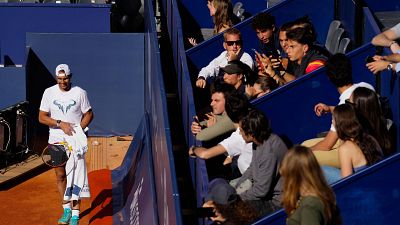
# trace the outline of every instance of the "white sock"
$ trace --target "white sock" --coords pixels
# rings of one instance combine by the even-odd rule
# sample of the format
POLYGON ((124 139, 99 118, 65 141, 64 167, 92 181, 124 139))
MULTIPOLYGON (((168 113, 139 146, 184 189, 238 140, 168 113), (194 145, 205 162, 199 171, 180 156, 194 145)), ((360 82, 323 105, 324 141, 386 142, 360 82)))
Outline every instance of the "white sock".
POLYGON ((62 204, 63 209, 65 209, 69 208, 70 209, 71 208, 70 203, 69 201, 68 203, 62 204))
POLYGON ((79 210, 73 209, 72 212, 72 216, 77 216, 79 219, 79 210))

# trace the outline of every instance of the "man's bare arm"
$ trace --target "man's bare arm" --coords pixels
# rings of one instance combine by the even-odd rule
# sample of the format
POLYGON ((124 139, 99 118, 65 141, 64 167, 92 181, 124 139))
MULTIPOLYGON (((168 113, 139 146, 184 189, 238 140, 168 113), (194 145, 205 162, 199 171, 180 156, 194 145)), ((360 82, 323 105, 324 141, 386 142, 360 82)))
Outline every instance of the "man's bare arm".
POLYGON ((323 151, 330 151, 337 141, 338 139, 337 133, 333 131, 330 130, 323 140, 322 140, 310 148, 314 151, 316 150, 323 151))

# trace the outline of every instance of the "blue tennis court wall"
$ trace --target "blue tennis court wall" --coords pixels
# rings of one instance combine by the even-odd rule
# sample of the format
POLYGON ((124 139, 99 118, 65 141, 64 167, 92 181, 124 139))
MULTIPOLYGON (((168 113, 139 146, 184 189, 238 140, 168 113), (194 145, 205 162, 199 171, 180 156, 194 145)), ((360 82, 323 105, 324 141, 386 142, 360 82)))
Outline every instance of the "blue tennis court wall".
POLYGON ((25 48, 25 36, 27 32, 45 33, 77 33, 81 32, 94 33, 106 33, 110 32, 110 5, 102 4, 53 4, 49 3, 45 4, 25 3, 0 3, 0 21, 3 21, 0 31, 0 64, 25 64, 26 53, 25 48))
POLYGON ((25 72, 25 68, 19 67, 0 67, 0 109, 4 109, 17 103, 26 100, 26 91, 25 72))

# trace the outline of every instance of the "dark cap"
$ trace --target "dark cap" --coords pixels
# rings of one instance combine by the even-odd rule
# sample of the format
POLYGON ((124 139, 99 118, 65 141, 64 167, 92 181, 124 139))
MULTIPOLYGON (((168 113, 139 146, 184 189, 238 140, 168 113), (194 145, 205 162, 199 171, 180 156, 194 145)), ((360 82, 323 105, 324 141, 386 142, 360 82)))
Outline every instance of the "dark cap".
POLYGON ((242 62, 238 60, 234 60, 229 62, 228 63, 225 67, 222 68, 222 69, 225 73, 230 74, 246 74, 250 69, 251 68, 242 62))

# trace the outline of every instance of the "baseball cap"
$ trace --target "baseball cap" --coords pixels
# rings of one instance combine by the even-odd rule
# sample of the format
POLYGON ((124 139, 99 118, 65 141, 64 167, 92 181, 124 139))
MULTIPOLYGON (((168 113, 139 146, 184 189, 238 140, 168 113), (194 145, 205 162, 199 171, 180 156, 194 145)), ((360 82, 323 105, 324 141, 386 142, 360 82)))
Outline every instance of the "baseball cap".
POLYGON ((64 71, 65 75, 68 76, 72 73, 71 72, 69 66, 66 64, 59 64, 56 68, 55 73, 56 71, 56 76, 59 76, 60 71, 64 71))
POLYGON ((230 74, 243 74, 247 72, 250 69, 247 65, 242 62, 238 60, 234 60, 229 62, 228 63, 225 67, 222 68, 222 69, 225 73, 230 74))

